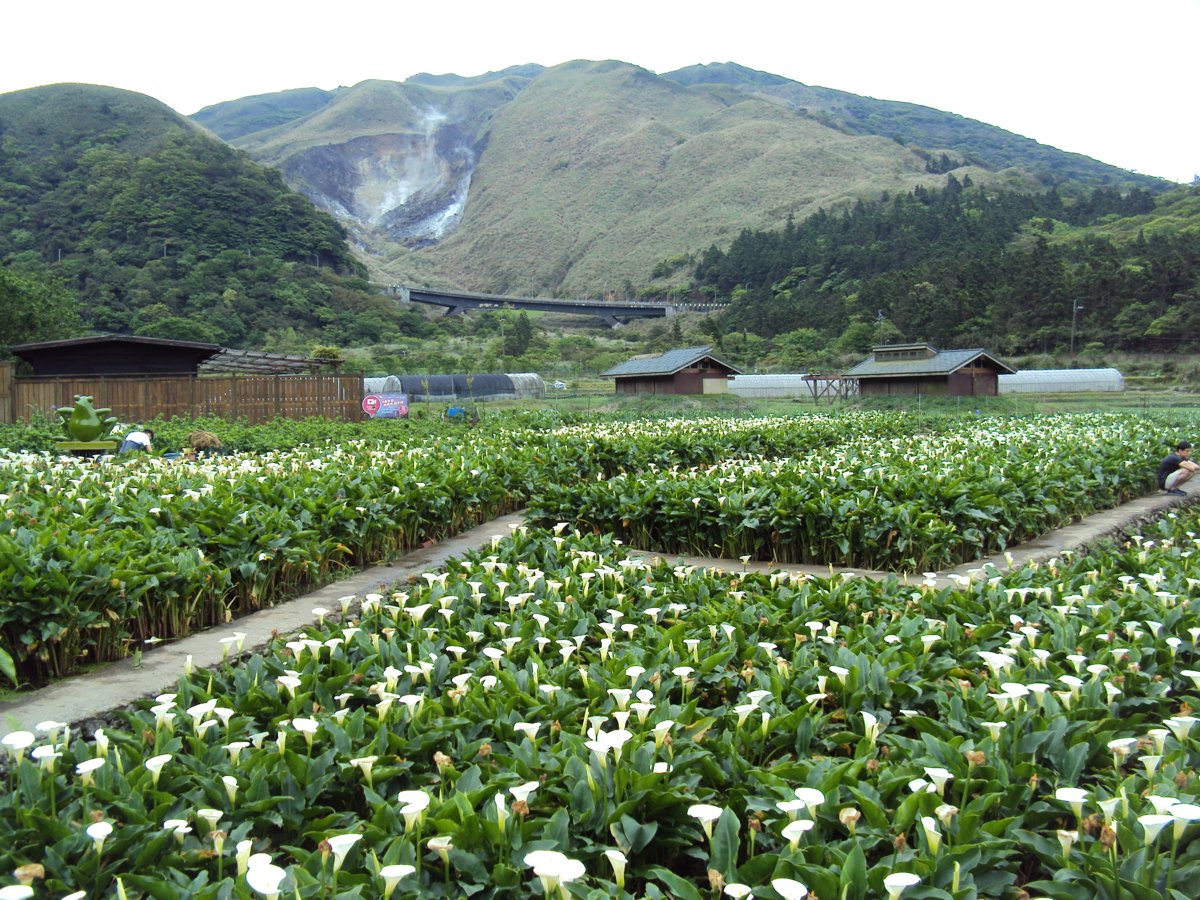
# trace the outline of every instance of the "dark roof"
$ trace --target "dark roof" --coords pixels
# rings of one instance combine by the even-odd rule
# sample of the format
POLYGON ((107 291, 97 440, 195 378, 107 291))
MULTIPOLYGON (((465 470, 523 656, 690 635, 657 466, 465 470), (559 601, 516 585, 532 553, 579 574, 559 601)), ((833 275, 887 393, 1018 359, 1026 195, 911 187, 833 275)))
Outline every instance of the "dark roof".
POLYGON ((47 350, 79 346, 103 344, 130 344, 138 346, 169 348, 200 351, 210 351, 213 355, 221 350, 220 345, 216 344, 122 335, 95 335, 86 337, 37 342, 9 346, 9 351, 19 356, 22 351, 47 350))
POLYGON ((635 358, 614 367, 601 374, 605 377, 655 375, 671 375, 700 361, 707 358, 734 374, 741 374, 738 369, 711 355, 711 347, 703 346, 670 350, 658 356, 647 358, 635 358))
POLYGON ((10 351, 46 374, 177 374, 202 371, 206 373, 292 374, 313 372, 323 367, 341 365, 341 360, 267 353, 258 351, 225 349, 216 344, 124 335, 96 335, 87 337, 38 342, 11 346, 10 351))
POLYGON ((33 377, 156 375, 181 375, 195 372, 199 364, 220 352, 220 346, 215 344, 123 335, 95 335, 83 337, 22 344, 9 347, 11 353, 30 364, 33 377))
POLYGON ((988 360, 1001 374, 1011 374, 1016 371, 980 348, 938 351, 933 357, 909 359, 886 359, 878 362, 873 356, 861 362, 845 373, 847 378, 910 377, 936 375, 948 375, 982 358, 988 360))

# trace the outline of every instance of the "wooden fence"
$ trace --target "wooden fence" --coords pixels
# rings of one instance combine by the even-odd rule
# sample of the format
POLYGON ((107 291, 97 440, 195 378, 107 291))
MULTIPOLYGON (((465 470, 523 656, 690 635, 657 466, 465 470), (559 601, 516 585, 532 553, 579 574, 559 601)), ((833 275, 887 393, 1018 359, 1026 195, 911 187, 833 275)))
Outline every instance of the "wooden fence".
POLYGON ((28 418, 36 411, 49 415, 55 407, 72 406, 75 395, 92 395, 96 407, 110 407, 119 420, 126 422, 145 422, 159 416, 163 418, 213 416, 234 420, 243 418, 253 424, 277 418, 301 419, 315 416, 344 421, 359 421, 366 418, 362 408, 363 387, 361 377, 321 375, 178 377, 154 376, 85 376, 42 378, 12 378, 10 364, 0 364, 0 424, 28 418))
POLYGON ((13 379, 11 363, 0 362, 0 424, 13 423, 13 406, 12 385, 13 379))

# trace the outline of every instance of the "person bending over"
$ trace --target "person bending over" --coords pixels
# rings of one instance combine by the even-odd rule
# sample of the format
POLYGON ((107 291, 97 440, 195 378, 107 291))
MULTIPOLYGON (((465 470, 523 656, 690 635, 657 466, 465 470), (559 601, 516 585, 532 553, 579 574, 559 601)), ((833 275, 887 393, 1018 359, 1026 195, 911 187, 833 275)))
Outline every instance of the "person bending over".
POLYGON ((147 452, 151 451, 154 434, 153 430, 149 429, 143 430, 136 430, 128 434, 123 441, 118 450, 118 455, 124 454, 130 452, 147 452))

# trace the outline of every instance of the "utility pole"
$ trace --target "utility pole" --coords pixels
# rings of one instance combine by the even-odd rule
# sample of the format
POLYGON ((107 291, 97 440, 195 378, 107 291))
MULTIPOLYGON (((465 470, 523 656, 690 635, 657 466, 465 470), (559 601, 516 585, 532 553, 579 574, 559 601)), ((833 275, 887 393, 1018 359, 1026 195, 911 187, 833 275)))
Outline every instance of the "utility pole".
POLYGON ((1085 308, 1072 299, 1072 313, 1070 339, 1070 353, 1073 357, 1075 351, 1076 316, 1078 312, 1085 308))

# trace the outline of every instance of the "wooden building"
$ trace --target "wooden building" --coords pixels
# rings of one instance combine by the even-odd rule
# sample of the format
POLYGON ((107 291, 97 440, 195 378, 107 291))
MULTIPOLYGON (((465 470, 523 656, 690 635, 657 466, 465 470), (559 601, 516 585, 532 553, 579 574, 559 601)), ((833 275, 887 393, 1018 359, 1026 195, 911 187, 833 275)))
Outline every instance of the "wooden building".
POLYGON ((671 350, 654 357, 632 359, 608 370, 602 375, 615 378, 615 389, 618 394, 650 393, 655 394, 695 394, 728 393, 728 376, 741 374, 739 370, 711 355, 709 346, 671 350))
POLYGON ((338 361, 222 348, 214 344, 113 335, 15 345, 9 348, 27 371, 15 372, 12 363, 0 363, 0 423, 9 423, 38 411, 49 415, 55 408, 72 405, 75 394, 93 396, 97 405, 111 408, 116 416, 126 422, 148 421, 154 418, 216 416, 258 423, 278 417, 299 419, 315 416, 355 421, 363 419, 361 378, 317 372, 338 361))
POLYGON ((845 373, 845 378, 858 380, 860 396, 996 396, 998 392, 998 378, 1000 374, 1012 374, 1016 371, 981 348, 940 351, 924 343, 881 346, 874 348, 871 357, 861 362, 845 373))
POLYGON ((90 375, 196 374, 200 364, 221 353, 223 348, 216 344, 116 335, 103 335, 80 338, 48 341, 10 346, 9 352, 29 364, 31 377, 90 375))

